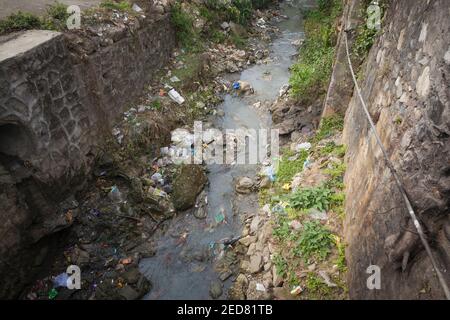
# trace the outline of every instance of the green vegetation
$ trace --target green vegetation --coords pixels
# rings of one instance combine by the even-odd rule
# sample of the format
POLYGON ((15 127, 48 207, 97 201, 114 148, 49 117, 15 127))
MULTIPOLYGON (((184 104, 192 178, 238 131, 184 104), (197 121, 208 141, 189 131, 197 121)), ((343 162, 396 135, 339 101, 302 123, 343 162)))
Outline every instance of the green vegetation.
POLYGON ((291 229, 289 225, 289 219, 285 216, 281 215, 277 217, 277 226, 273 229, 273 233, 274 237, 278 239, 280 241, 284 241, 295 240, 296 236, 291 230, 291 229))
POLYGON ((3 20, 0 21, 0 34, 10 33, 16 31, 36 29, 54 30, 59 31, 66 29, 66 22, 70 15, 67 12, 67 6, 58 2, 48 6, 46 13, 42 18, 38 17, 30 13, 25 13, 20 11, 9 16, 3 20))
POLYGON ((171 20, 176 30, 177 39, 181 44, 184 48, 194 51, 200 51, 200 48, 198 48, 200 45, 199 36, 193 26, 193 19, 190 14, 183 9, 180 3, 177 2, 173 5, 172 10, 171 20))
POLYGON ((329 189, 324 187, 318 187, 314 188, 306 188, 297 190, 297 191, 289 196, 289 207, 297 209, 304 210, 312 208, 315 208, 321 211, 326 211, 329 207, 331 202, 330 198, 333 192, 329 189))
POLYGON ((322 118, 319 128, 316 133, 312 140, 313 143, 316 143, 328 137, 329 137, 337 132, 341 132, 343 129, 344 123, 344 119, 341 115, 335 114, 335 115, 328 117, 326 117, 322 118))
POLYGON ((320 261, 326 259, 329 254, 330 254, 333 241, 332 233, 318 221, 309 221, 304 223, 303 229, 298 242, 297 246, 294 250, 295 254, 300 256, 307 261, 311 258, 314 258, 320 261))
POLYGON ((284 259, 281 255, 277 254, 278 255, 274 255, 273 260, 274 264, 276 268, 277 274, 282 277, 286 277, 288 270, 288 264, 285 258, 284 259))
POLYGON ((151 108, 155 110, 161 110, 162 106, 161 102, 159 101, 161 100, 154 100, 151 104, 151 108))
POLYGON ((52 30, 58 30, 57 31, 66 29, 67 20, 70 15, 67 11, 68 6, 64 4, 58 2, 48 7, 47 11, 47 15, 42 18, 42 28, 52 30))
POLYGON ((198 52, 202 51, 203 43, 209 40, 215 43, 222 43, 229 41, 239 48, 243 48, 246 44, 246 40, 244 36, 238 32, 232 31, 229 35, 223 32, 220 27, 220 23, 224 21, 231 21, 242 26, 248 25, 254 9, 263 7, 268 5, 271 1, 265 0, 254 1, 248 0, 234 0, 227 2, 216 0, 207 0, 202 4, 198 4, 194 6, 198 11, 200 16, 206 21, 208 27, 198 31, 194 26, 194 16, 186 7, 182 5, 182 1, 175 2, 172 7, 172 22, 177 31, 177 38, 183 48, 191 52, 198 52))
POLYGON ((303 170, 303 165, 308 156, 308 151, 302 150, 298 156, 292 160, 288 159, 294 155, 290 150, 286 150, 284 153, 282 158, 279 163, 277 173, 277 180, 281 183, 285 183, 290 182, 295 175, 303 170))
POLYGON ((32 14, 20 12, 15 13, 0 21, 0 34, 2 34, 21 30, 40 29, 42 24, 41 20, 36 16, 32 14))
MULTIPOLYGON (((363 59, 367 55, 375 40, 379 33, 379 32, 376 28, 369 29, 367 25, 367 20, 368 18, 367 13, 367 9, 372 1, 366 0, 363 6, 361 14, 364 18, 362 23, 357 27, 356 32, 356 38, 352 48, 353 52, 358 58, 363 59)), ((380 7, 381 11, 380 13, 382 21, 383 19, 383 14, 387 6, 387 1, 383 0, 379 0, 378 4, 380 7)))
POLYGON ((339 16, 342 10, 341 0, 320 0, 318 9, 307 12, 305 19, 305 28, 306 40, 300 49, 298 62, 292 66, 290 82, 291 88, 290 93, 295 97, 306 102, 313 101, 323 95, 326 91, 329 78, 331 74, 336 38, 336 32, 334 28, 335 19, 339 16))
POLYGON ((127 1, 122 1, 104 0, 100 5, 100 7, 106 8, 108 9, 122 11, 126 11, 131 10, 131 4, 127 1))
POLYGON ((332 288, 328 287, 320 278, 313 273, 308 273, 306 281, 306 288, 308 293, 308 297, 311 299, 328 299, 332 298, 332 288))
POLYGON ((345 254, 345 248, 346 248, 345 244, 338 240, 336 243, 337 250, 338 252, 338 256, 335 262, 337 266, 339 271, 343 273, 347 271, 347 268, 345 254))

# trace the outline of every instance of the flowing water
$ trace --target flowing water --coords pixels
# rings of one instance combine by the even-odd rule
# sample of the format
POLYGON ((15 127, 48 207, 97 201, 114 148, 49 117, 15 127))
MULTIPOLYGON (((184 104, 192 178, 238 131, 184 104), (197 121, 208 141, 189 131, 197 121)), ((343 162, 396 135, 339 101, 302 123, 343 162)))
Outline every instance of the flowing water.
MULTIPOLYGON (((157 251, 156 256, 141 261, 140 268, 153 284, 152 289, 145 299, 210 299, 209 290, 211 282, 219 278, 213 267, 216 257, 213 245, 222 239, 239 236, 242 229, 242 221, 241 216, 258 210, 257 195, 237 196, 234 190, 235 179, 243 176, 254 177, 258 169, 257 165, 208 165, 209 187, 207 191, 207 218, 198 220, 191 212, 179 214, 169 222, 169 227, 157 240, 157 251), (218 224, 216 219, 222 212, 226 219, 218 224)), ((292 56, 296 54, 297 48, 291 42, 304 38, 301 10, 311 6, 312 0, 284 1, 281 5, 281 13, 289 18, 276 23, 280 30, 270 47, 270 61, 266 64, 252 66, 241 73, 240 79, 249 82, 255 90, 255 94, 247 97, 241 97, 226 95, 222 104, 218 106, 224 116, 214 119, 214 127, 222 130, 244 128, 251 129, 270 128, 271 123, 270 114, 266 108, 254 108, 253 103, 260 102, 264 105, 275 100, 281 87, 288 83, 290 66, 293 62, 292 56)), ((226 298, 226 291, 232 283, 232 277, 225 281, 222 299, 226 298)))

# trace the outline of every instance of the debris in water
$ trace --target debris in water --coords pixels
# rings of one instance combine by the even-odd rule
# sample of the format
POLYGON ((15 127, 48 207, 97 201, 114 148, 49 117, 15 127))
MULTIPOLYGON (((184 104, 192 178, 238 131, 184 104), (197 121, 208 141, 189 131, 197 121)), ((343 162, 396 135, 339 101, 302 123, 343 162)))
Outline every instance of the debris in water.
POLYGON ((225 217, 223 213, 222 212, 220 213, 215 216, 215 220, 217 224, 218 224, 224 221, 225 219, 225 217))

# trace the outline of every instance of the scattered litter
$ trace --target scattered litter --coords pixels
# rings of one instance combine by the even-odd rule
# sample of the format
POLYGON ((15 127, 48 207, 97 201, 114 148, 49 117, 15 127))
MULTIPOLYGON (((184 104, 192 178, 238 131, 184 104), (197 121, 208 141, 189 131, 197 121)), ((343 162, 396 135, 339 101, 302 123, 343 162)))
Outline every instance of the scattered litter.
POLYGON ((134 10, 136 12, 142 12, 143 10, 140 6, 134 3, 132 6, 132 10, 134 10))
POLYGON ((119 261, 119 263, 124 264, 122 265, 127 265, 132 263, 132 259, 128 257, 129 258, 124 258, 119 261))
POLYGON ((279 97, 284 96, 288 91, 290 87, 289 84, 286 84, 282 86, 279 91, 279 97))
POLYGON ((57 297, 58 293, 58 291, 54 288, 50 290, 48 294, 48 298, 51 300, 55 299, 57 297))
POLYGON ((124 201, 123 200, 122 194, 117 186, 114 185, 111 189, 109 193, 109 197, 112 201, 116 203, 120 203, 124 201))
POLYGON ((254 90, 250 83, 245 81, 239 80, 235 82, 234 82, 232 86, 234 90, 238 91, 240 93, 245 94, 249 94, 254 93, 254 90))
POLYGON ((261 283, 256 283, 256 290, 258 291, 265 292, 266 290, 263 284, 261 283))
POLYGON ((333 283, 330 279, 329 275, 325 271, 321 270, 317 273, 323 278, 325 284, 329 287, 337 287, 337 284, 333 283))
POLYGON ((311 143, 307 142, 303 142, 305 143, 301 143, 297 145, 296 144, 295 150, 298 152, 302 150, 306 150, 306 151, 310 149, 312 147, 311 143))
POLYGON ((289 225, 292 229, 297 230, 301 229, 302 228, 302 224, 297 220, 292 220, 294 221, 291 221, 289 225))
POLYGON ((66 273, 62 273, 60 274, 54 278, 53 283, 55 288, 62 287, 67 287, 67 281, 69 278, 68 274, 66 273))
POLYGON ((183 104, 185 100, 175 89, 171 89, 168 93, 169 97, 174 101, 181 105, 182 104, 183 104))
POLYGON ((151 177, 151 180, 155 182, 156 183, 161 183, 159 184, 164 185, 164 180, 161 174, 157 172, 158 173, 154 173, 151 177))
POLYGON ((268 167, 266 167, 265 171, 264 171, 266 175, 267 175, 271 182, 274 182, 276 178, 274 169, 272 165, 268 167))
POLYGON ((292 290, 290 291, 291 295, 298 295, 304 290, 300 287, 302 286, 297 286, 292 290))
POLYGON ((265 204, 262 208, 262 212, 264 212, 266 214, 270 214, 271 210, 270 209, 270 204, 266 203, 268 204, 265 204))
POLYGON ((242 236, 237 236, 239 237, 230 238, 226 238, 219 240, 219 242, 217 243, 225 244, 223 245, 228 246, 232 245, 242 238, 242 236))
POLYGON ((114 128, 112 131, 113 136, 114 136, 119 144, 123 144, 122 143, 124 136, 119 128, 114 128))
POLYGON ((305 170, 311 167, 312 162, 311 161, 309 157, 304 161, 303 166, 303 170, 305 170))
POLYGON ((170 81, 174 83, 182 81, 176 76, 174 76, 170 78, 170 81))
POLYGON ((315 208, 310 208, 308 212, 309 212, 309 216, 313 219, 318 220, 327 220, 328 218, 326 211, 319 211, 319 210, 315 208))
POLYGON ((287 191, 289 191, 291 188, 291 184, 289 183, 287 183, 283 185, 282 188, 283 189, 287 191))
POLYGON ((149 187, 148 192, 151 194, 161 197, 167 197, 167 193, 164 191, 158 188, 155 188, 149 187))
POLYGON ((216 215, 215 218, 216 223, 218 224, 224 221, 225 217, 223 213, 220 213, 216 215))
POLYGON ((285 208, 280 204, 277 204, 273 206, 271 211, 273 212, 271 213, 282 214, 282 215, 286 214, 285 208))

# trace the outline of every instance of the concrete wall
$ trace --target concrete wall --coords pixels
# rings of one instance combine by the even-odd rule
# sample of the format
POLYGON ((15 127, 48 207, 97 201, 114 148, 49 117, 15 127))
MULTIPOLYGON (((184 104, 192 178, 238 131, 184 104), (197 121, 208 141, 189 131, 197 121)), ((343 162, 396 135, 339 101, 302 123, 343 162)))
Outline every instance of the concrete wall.
MULTIPOLYGON (((446 0, 422 1, 399 0, 390 2, 381 34, 369 53, 360 85, 380 136, 395 167, 402 179, 409 197, 425 229, 435 255, 444 273, 448 283, 450 283, 450 140, 450 39, 448 35, 450 30, 450 2, 446 0)), ((399 192, 387 167, 355 93, 354 92, 346 112, 343 139, 348 148, 346 159, 348 169, 345 178, 347 196, 346 207, 345 233, 348 244, 347 251, 350 298, 378 299, 385 298, 444 298, 443 292, 439 286, 429 260, 410 220, 399 192), (367 290, 366 283, 368 276, 366 270, 369 265, 378 265, 381 269, 381 290, 367 290)))
POLYGON ((141 95, 144 87, 167 62, 175 45, 175 36, 168 14, 141 19, 129 27, 112 27, 101 35, 81 31, 64 34, 47 31, 29 31, 0 39, 0 218, 0 258, 0 297, 14 297, 46 254, 30 254, 30 250, 40 251, 34 247, 46 237, 70 225, 60 203, 82 186, 95 158, 97 146, 123 111, 141 95))

